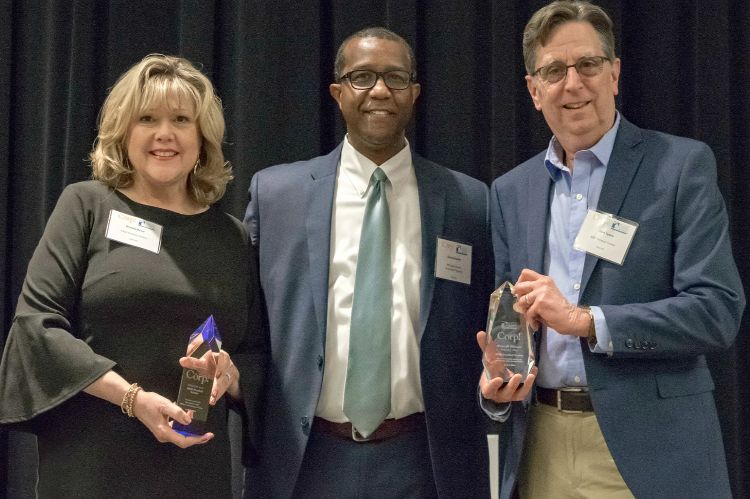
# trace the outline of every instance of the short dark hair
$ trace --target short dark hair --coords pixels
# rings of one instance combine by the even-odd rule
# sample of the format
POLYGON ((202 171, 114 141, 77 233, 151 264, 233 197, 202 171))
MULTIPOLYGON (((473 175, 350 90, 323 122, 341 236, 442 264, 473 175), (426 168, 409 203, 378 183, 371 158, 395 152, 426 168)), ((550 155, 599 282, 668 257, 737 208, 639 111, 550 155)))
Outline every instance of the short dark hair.
POLYGON ((604 54, 611 62, 615 59, 614 48, 615 44, 612 21, 603 9, 586 1, 578 0, 557 0, 535 12, 525 27, 523 35, 523 54, 525 67, 528 74, 532 74, 536 70, 535 63, 536 49, 546 44, 552 33, 558 26, 570 22, 588 22, 595 30, 599 36, 604 54))
POLYGON ((405 39, 389 29, 382 27, 369 27, 358 31, 347 37, 340 45, 336 54, 334 66, 334 81, 340 81, 345 63, 344 56, 344 52, 345 48, 350 41, 356 38, 374 38, 395 41, 402 44, 407 50, 410 62, 410 72, 413 81, 416 80, 416 60, 414 52, 411 46, 405 39))

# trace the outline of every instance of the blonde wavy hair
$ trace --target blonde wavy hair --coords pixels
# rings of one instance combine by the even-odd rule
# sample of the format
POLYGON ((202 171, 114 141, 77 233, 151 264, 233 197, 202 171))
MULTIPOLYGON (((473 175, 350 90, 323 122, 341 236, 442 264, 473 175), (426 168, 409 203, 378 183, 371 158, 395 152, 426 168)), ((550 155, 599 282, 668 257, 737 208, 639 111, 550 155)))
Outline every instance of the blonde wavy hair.
POLYGON ((145 109, 171 103, 172 98, 178 102, 191 102, 195 111, 195 119, 202 142, 197 166, 189 175, 189 195, 201 205, 212 205, 224 195, 228 182, 232 180, 231 166, 224 158, 222 147, 225 130, 225 123, 221 103, 210 80, 185 59, 161 54, 150 54, 123 74, 111 89, 99 113, 98 132, 90 157, 93 178, 114 188, 129 187, 133 181, 133 170, 127 157, 128 132, 131 124, 145 109))

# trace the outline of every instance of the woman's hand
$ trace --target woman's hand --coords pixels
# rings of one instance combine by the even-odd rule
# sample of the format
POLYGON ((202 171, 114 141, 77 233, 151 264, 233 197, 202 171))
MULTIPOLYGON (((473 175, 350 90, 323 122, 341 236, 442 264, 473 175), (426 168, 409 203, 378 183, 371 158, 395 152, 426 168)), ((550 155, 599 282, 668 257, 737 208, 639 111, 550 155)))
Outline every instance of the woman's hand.
POLYGON ((213 379, 213 386, 209 403, 213 406, 226 392, 231 397, 236 400, 240 399, 241 393, 239 382, 240 374, 227 352, 223 351, 216 353, 208 350, 201 358, 185 357, 180 358, 179 362, 182 367, 196 370, 201 374, 213 379))
POLYGON ((149 429, 157 440, 162 443, 172 443, 182 448, 190 447, 194 445, 207 443, 214 437, 214 433, 207 433, 201 436, 185 436, 173 430, 170 423, 170 418, 187 426, 192 420, 192 412, 187 412, 166 398, 154 392, 140 391, 136 394, 133 409, 133 414, 138 419, 149 429))
MULTIPOLYGON (((159 394, 138 389, 133 400, 132 412, 152 433, 158 441, 164 443, 169 442, 183 448, 208 442, 215 436, 211 433, 207 433, 201 436, 186 437, 173 430, 170 424, 170 418, 184 424, 189 424, 192 420, 192 414, 185 411, 174 403, 159 394)), ((101 398, 121 407, 126 393, 131 389, 131 385, 118 374, 110 370, 84 389, 86 393, 101 398)))

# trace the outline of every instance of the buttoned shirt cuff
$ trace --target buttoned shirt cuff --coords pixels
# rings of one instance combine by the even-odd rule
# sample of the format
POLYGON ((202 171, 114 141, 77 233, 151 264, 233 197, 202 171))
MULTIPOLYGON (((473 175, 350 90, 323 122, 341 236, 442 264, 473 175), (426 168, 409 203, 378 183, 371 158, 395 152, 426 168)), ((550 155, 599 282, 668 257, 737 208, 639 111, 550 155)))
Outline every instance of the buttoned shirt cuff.
POLYGON ((590 347, 591 352, 595 353, 606 354, 611 357, 613 353, 613 346, 610 332, 607 325, 606 320, 600 307, 591 306, 590 309, 594 318, 595 327, 597 342, 593 348, 590 347))
POLYGON ((501 422, 505 422, 510 416, 512 405, 511 403, 497 403, 482 396, 479 386, 477 390, 480 408, 488 417, 494 421, 501 422))

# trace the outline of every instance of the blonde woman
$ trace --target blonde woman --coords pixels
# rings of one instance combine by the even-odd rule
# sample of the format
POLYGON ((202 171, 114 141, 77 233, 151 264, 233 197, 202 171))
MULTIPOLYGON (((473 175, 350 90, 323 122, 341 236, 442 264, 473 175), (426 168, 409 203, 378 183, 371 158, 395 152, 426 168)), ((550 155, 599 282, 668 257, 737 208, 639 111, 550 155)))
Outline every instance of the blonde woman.
POLYGON ((0 366, 0 424, 20 423, 37 434, 39 451, 39 497, 229 497, 231 464, 226 421, 227 405, 247 409, 251 426, 263 367, 263 342, 256 320, 256 279, 242 223, 215 207, 232 177, 221 148, 225 128, 221 105, 209 80, 184 59, 153 53, 131 68, 115 84, 101 109, 98 135, 91 156, 94 180, 70 185, 62 193, 29 266, 0 366), (186 437, 172 429, 172 422, 191 424, 192 415, 175 404, 183 367, 193 367, 214 381, 206 433, 186 437), (212 314, 223 338, 223 352, 198 359, 185 358, 188 336, 212 314))

